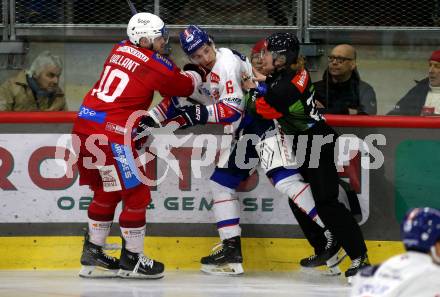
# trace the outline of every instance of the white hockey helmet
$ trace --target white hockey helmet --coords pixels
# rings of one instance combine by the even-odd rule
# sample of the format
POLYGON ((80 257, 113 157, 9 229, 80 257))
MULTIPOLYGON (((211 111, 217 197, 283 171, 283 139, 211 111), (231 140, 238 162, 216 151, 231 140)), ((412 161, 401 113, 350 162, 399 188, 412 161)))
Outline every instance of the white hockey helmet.
POLYGON ((149 13, 142 12, 134 15, 130 20, 127 26, 127 34, 130 40, 133 44, 138 45, 141 38, 143 37, 147 38, 150 43, 153 43, 154 39, 163 36, 166 42, 168 42, 168 32, 163 21, 162 22, 161 18, 153 14, 149 13))

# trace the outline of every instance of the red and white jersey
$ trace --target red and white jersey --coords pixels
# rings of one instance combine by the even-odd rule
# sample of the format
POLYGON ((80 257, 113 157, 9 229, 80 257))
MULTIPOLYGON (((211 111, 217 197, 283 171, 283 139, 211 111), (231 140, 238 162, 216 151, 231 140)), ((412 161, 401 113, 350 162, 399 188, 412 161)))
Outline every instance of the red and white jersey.
MULTIPOLYGON (((245 107, 244 93, 241 87, 241 79, 243 74, 252 75, 252 67, 248 59, 244 56, 237 52, 227 48, 220 48, 216 50, 216 61, 210 73, 208 74, 206 82, 199 84, 197 90, 191 97, 198 102, 208 107, 209 115, 208 122, 213 123, 225 123, 224 119, 237 119, 233 122, 234 130, 237 128, 244 111, 245 107)), ((230 120, 225 121, 230 122, 230 120)))
POLYGON ((378 296, 385 297, 409 297, 417 296, 436 297, 440 296, 440 265, 433 263, 432 258, 427 254, 409 251, 410 252, 395 256, 391 258, 378 267, 369 267, 361 271, 354 277, 352 290, 350 296, 353 297, 374 297, 378 296))
POLYGON ((79 111, 78 116, 74 124, 73 133, 79 133, 87 135, 94 134, 105 134, 111 142, 124 144, 124 135, 133 131, 127 131, 126 122, 132 113, 139 110, 148 110, 153 98, 154 91, 159 91, 162 96, 188 96, 193 93, 195 84, 194 78, 180 70, 171 60, 154 51, 138 47, 127 41, 123 41, 114 46, 104 64, 104 68, 99 79, 85 97, 79 111))

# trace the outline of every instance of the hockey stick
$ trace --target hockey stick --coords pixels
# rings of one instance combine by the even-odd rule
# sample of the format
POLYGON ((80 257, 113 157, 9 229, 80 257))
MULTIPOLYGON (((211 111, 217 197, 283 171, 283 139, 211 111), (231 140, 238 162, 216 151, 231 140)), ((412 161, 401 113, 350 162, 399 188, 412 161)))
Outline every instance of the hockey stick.
POLYGON ((138 13, 136 8, 132 2, 131 0, 127 0, 127 3, 130 9, 132 15, 134 15, 138 13))

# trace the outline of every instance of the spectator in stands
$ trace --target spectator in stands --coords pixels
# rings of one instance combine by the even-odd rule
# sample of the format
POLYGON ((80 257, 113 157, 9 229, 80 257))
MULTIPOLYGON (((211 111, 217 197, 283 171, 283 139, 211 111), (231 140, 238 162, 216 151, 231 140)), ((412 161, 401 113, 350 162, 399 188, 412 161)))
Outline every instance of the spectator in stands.
POLYGON ((432 52, 429 63, 428 77, 415 83, 418 83, 411 89, 408 92, 404 97, 400 99, 393 109, 387 115, 440 115, 440 50, 432 52))
POLYGON ((376 98, 375 92, 372 86, 360 79, 356 63, 356 52, 353 46, 346 44, 342 44, 334 47, 328 57, 328 66, 323 75, 323 79, 315 84, 315 99, 318 105, 318 108, 322 108, 322 112, 333 114, 365 114, 374 115, 377 113, 376 98))
POLYGON ((0 86, 0 111, 62 111, 67 110, 65 96, 59 85, 59 81, 63 66, 61 59, 57 56, 53 55, 48 51, 44 51, 37 56, 30 66, 29 70, 22 70, 14 77, 9 79, 0 86))

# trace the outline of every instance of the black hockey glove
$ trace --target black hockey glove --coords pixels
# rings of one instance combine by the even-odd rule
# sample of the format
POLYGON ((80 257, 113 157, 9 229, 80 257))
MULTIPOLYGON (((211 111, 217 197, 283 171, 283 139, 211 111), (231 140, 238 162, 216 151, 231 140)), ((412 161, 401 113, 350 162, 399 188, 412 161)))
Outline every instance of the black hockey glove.
POLYGON ((197 73, 201 76, 202 82, 206 82, 206 80, 208 73, 204 68, 198 65, 190 63, 186 64, 185 64, 183 68, 184 71, 193 71, 197 73))
POLYGON ((208 111, 206 106, 197 104, 196 105, 186 106, 181 107, 176 110, 177 116, 167 121, 168 122, 174 121, 179 123, 180 128, 184 129, 195 125, 202 124, 206 124, 208 119, 208 111))
POLYGON ((140 121, 136 130, 136 135, 134 141, 136 150, 140 150, 141 149, 147 140, 148 137, 151 133, 152 128, 158 128, 159 126, 153 119, 152 117, 148 116, 143 116, 140 121))

